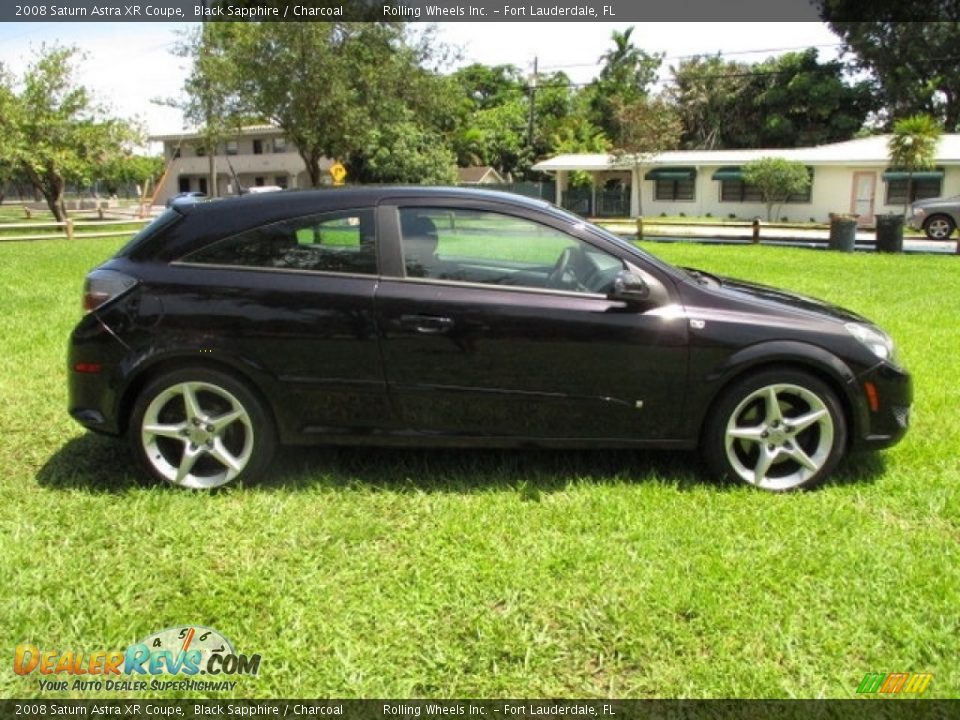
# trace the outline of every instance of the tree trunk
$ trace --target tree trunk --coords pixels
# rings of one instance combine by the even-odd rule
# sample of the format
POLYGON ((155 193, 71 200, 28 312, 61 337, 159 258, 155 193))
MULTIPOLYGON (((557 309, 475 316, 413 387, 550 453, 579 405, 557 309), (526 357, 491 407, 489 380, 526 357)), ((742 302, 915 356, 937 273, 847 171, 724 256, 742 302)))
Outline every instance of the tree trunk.
POLYGON ((638 162, 635 164, 636 186, 637 197, 638 201, 637 205, 638 211, 637 216, 643 218, 642 195, 642 176, 641 172, 642 168, 642 163, 638 162))
POLYGON ((319 163, 320 157, 315 153, 310 153, 305 150, 301 149, 299 154, 304 162, 309 178, 311 187, 316 188, 320 187, 322 174, 319 163))
POLYGON ((219 197, 217 178, 215 148, 214 144, 214 148, 210 151, 208 156, 209 190, 208 197, 215 198, 219 197))
POLYGON ((63 195, 64 189, 64 182, 62 178, 53 171, 48 169, 44 178, 38 178, 38 188, 44 196, 48 206, 57 222, 66 222, 68 215, 65 206, 63 195))
POLYGON ((908 181, 904 207, 903 214, 905 219, 908 215, 909 211, 909 207, 911 203, 912 188, 913 182, 912 178, 913 174, 912 169, 908 171, 908 181))

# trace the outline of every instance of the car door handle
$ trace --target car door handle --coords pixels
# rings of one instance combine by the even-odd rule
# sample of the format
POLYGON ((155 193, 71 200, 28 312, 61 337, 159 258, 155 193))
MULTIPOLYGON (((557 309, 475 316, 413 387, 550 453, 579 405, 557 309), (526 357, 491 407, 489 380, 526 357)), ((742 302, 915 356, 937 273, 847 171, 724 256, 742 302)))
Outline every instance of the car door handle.
POLYGON ((452 318, 440 316, 422 315, 402 315, 400 319, 401 327, 405 329, 412 330, 422 334, 442 334, 447 332, 453 327, 454 323, 452 318))

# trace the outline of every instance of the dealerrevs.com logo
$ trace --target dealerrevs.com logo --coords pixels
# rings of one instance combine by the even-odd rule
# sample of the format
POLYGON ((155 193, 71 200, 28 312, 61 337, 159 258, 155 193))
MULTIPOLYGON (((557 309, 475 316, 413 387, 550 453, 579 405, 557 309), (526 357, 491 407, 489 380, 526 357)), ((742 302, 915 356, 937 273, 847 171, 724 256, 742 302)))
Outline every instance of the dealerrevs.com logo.
POLYGON ((933 678, 933 673, 921 673, 895 672, 893 673, 866 673, 856 692, 860 694, 878 694, 892 696, 901 694, 906 695, 922 695, 930 684, 933 678))
POLYGON ((17 644, 14 654, 14 673, 23 676, 37 674, 42 691, 63 691, 67 690, 128 692, 142 690, 232 690, 238 683, 229 677, 258 675, 261 658, 259 654, 248 655, 236 652, 231 642, 215 629, 199 626, 180 626, 155 633, 122 650, 74 651, 44 650, 31 643, 17 644), (199 681, 196 676, 207 676, 199 681))

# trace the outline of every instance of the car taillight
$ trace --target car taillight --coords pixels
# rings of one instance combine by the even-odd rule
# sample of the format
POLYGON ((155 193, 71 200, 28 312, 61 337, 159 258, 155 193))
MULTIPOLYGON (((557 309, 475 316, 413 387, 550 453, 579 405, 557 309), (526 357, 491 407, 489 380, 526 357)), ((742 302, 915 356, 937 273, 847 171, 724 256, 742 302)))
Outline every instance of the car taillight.
POLYGON ((83 307, 86 312, 94 310, 111 300, 124 293, 137 284, 137 280, 127 275, 117 271, 102 269, 97 269, 88 274, 85 281, 83 297, 83 307))

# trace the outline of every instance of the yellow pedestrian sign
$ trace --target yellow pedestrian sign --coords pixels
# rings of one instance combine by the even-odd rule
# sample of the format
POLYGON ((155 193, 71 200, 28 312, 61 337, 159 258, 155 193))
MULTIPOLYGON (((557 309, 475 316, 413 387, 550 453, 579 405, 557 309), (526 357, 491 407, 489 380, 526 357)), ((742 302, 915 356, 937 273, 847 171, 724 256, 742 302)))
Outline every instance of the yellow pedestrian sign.
POLYGON ((342 163, 336 162, 329 168, 329 172, 334 181, 334 185, 342 185, 346 177, 347 173, 346 169, 342 163))

